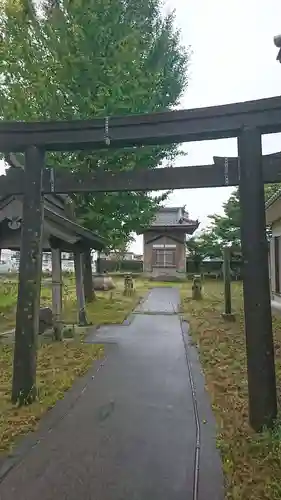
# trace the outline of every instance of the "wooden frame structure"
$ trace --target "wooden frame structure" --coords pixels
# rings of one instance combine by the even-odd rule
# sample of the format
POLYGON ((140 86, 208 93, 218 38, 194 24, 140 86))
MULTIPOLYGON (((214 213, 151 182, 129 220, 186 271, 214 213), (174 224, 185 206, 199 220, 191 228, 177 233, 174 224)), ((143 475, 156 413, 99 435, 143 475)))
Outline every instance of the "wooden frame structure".
MULTIPOLYGON (((94 299, 93 288, 91 250, 100 250, 105 248, 106 244, 105 240, 95 233, 77 224, 74 212, 70 205, 70 198, 64 194, 49 193, 43 196, 43 211, 44 215, 43 228, 42 251, 52 253, 52 306, 54 335, 57 340, 61 340, 62 316, 62 276, 61 255, 62 251, 73 253, 75 263, 83 259, 83 274, 75 264, 78 313, 78 324, 87 324, 85 301, 90 302, 94 299)), ((14 194, 0 197, 0 249, 20 250, 22 215, 22 195, 14 194)), ((24 158, 10 154, 5 159, 10 167, 10 173, 20 176, 20 171, 24 176, 24 158)))
MULTIPOLYGON (((57 196, 45 195, 43 201, 43 209, 44 215, 43 228, 42 251, 51 253, 52 257, 52 309, 53 315, 54 335, 57 340, 61 340, 62 316, 62 275, 61 252, 69 252, 73 253, 75 262, 82 258, 83 260, 83 274, 80 273, 79 266, 75 265, 76 277, 77 300, 78 310, 78 320, 79 324, 87 324, 85 309, 85 299, 90 303, 93 299, 93 288, 92 273, 91 250, 94 249, 99 251, 105 247, 105 241, 98 235, 80 226, 66 211, 65 200, 57 196)), ((0 253, 2 249, 20 250, 22 215, 22 195, 12 195, 11 196, 0 198, 0 253)))
POLYGON ((272 425, 277 415, 276 388, 269 281, 267 246, 265 230, 264 199, 264 182, 279 182, 281 173, 280 155, 262 158, 261 145, 261 134, 281 132, 281 96, 268 99, 197 109, 123 117, 114 117, 85 121, 34 123, 0 123, 0 152, 25 151, 25 173, 12 174, 15 178, 0 179, 0 192, 15 189, 24 193, 24 220, 22 236, 19 291, 14 365, 13 400, 21 402, 35 398, 36 339, 38 319, 38 302, 40 289, 42 208, 42 195, 47 192, 72 192, 134 190, 144 190, 172 188, 210 187, 239 184, 242 216, 242 247, 244 266, 244 300, 249 396, 249 416, 252 427, 259 431, 266 425, 272 425), (162 144, 215 139, 237 136, 239 159, 215 159, 214 166, 160 169, 146 172, 127 172, 114 175, 105 173, 98 175, 69 173, 44 169, 44 151, 49 150, 68 150, 117 148, 150 144, 162 144))
MULTIPOLYGON (((174 168, 169 167, 146 170, 124 171, 117 174, 108 172, 100 173, 83 172, 83 179, 80 172, 71 173, 63 169, 44 168, 42 186, 42 194, 54 193, 67 194, 76 192, 81 193, 93 192, 137 191, 148 191, 174 189, 238 186, 240 174, 238 158, 232 157, 225 158, 215 156, 212 164, 206 165, 186 166, 174 168)), ((6 175, 0 176, 0 197, 12 194, 23 194, 24 171, 9 169, 6 175)), ((263 180, 265 184, 281 182, 281 152, 262 156, 263 180)))

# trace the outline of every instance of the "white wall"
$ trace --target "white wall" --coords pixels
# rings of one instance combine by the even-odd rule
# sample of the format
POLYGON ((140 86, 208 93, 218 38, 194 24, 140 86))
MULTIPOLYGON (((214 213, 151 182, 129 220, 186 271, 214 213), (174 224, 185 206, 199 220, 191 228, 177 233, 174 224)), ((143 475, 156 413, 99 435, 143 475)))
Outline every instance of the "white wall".
POLYGON ((273 301, 281 304, 281 219, 280 219, 273 223, 272 228, 272 237, 270 242, 269 261, 270 282, 270 286, 272 298, 273 301), (279 273, 280 291, 278 294, 276 291, 275 268, 275 242, 274 238, 279 237, 279 273))

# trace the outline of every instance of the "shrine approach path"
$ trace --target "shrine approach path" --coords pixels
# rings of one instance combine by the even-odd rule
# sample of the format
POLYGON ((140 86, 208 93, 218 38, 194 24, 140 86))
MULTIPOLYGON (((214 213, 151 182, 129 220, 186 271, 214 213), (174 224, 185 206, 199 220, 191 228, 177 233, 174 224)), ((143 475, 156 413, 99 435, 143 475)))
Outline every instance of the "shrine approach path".
POLYGON ((224 499, 222 468, 216 445, 216 428, 196 350, 191 344, 187 325, 179 316, 179 292, 177 288, 165 287, 152 289, 142 304, 137 307, 127 324, 119 326, 105 326, 89 334, 87 341, 105 344, 105 359, 97 362, 86 376, 76 382, 73 387, 42 420, 38 430, 23 440, 22 444, 1 467, 0 500, 210 500, 220 500, 224 499))

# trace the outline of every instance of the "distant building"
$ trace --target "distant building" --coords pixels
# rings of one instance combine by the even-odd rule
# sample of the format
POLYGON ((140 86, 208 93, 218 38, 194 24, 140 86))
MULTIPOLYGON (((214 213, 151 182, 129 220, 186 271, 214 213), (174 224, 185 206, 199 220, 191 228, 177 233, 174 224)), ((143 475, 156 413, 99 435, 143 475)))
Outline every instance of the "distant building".
POLYGON ((143 254, 135 254, 133 258, 135 261, 142 261, 143 259, 143 254))
POLYGON ((107 260, 125 260, 127 261, 138 260, 133 252, 118 253, 118 251, 115 252, 111 251, 113 252, 105 253, 107 254, 103 253, 100 254, 100 258, 107 260))
POLYGON ((276 309, 281 312, 281 189, 266 202, 266 222, 271 228, 272 235, 271 236, 269 246, 269 267, 270 285, 272 304, 273 309, 276 309))
POLYGON ((143 271, 146 276, 155 278, 159 278, 167 276, 172 277, 184 277, 186 273, 186 235, 192 235, 199 225, 198 220, 191 220, 184 207, 166 207, 160 209, 150 227, 143 234, 143 271))

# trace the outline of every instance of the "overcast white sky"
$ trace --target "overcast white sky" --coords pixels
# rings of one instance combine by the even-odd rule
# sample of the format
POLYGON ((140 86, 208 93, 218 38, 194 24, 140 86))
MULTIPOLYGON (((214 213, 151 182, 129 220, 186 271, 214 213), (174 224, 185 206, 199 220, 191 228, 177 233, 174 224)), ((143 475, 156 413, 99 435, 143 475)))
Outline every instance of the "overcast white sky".
MULTIPOLYGON (((193 54, 191 62, 189 86, 182 100, 182 108, 189 108, 214 105, 273 96, 281 94, 281 65, 276 60, 277 50, 273 43, 273 36, 281 32, 281 0, 209 0, 167 0, 167 7, 177 9, 177 26, 181 28, 183 44, 192 46, 193 54)), ((173 191, 167 205, 185 205, 192 218, 199 218, 201 227, 205 225, 209 214, 221 211, 222 204, 229 196, 231 189, 226 188, 173 191)), ((210 164, 214 155, 229 156, 237 154, 236 139, 190 143, 186 145, 187 157, 178 160, 178 165, 210 164)), ((263 150, 265 154, 281 150, 281 133, 263 138, 263 150)), ((142 238, 138 237, 132 248, 137 253, 142 253, 142 238)), ((4 168, 0 164, 0 171, 4 168)))
MULTIPOLYGON (((189 86, 182 100, 182 108, 189 108, 215 105, 233 102, 270 97, 281 94, 281 65, 276 60, 277 50, 273 43, 273 36, 281 32, 281 0, 167 0, 167 7, 176 9, 178 26, 181 30, 183 43, 192 46, 193 54, 191 62, 189 86)), ((199 219, 201 227, 207 224, 207 215, 222 212, 222 203, 226 201, 232 190, 228 188, 211 188, 207 189, 185 190, 174 191, 166 205, 185 205, 192 218, 199 219)), ((237 139, 227 139, 225 140, 209 141, 186 144, 187 157, 178 160, 179 165, 211 164, 214 155, 229 156, 237 154, 237 139)), ((267 154, 281 150, 281 133, 263 137, 263 153, 267 154)), ((134 251, 142 253, 142 238, 138 237, 132 247, 134 251)))

